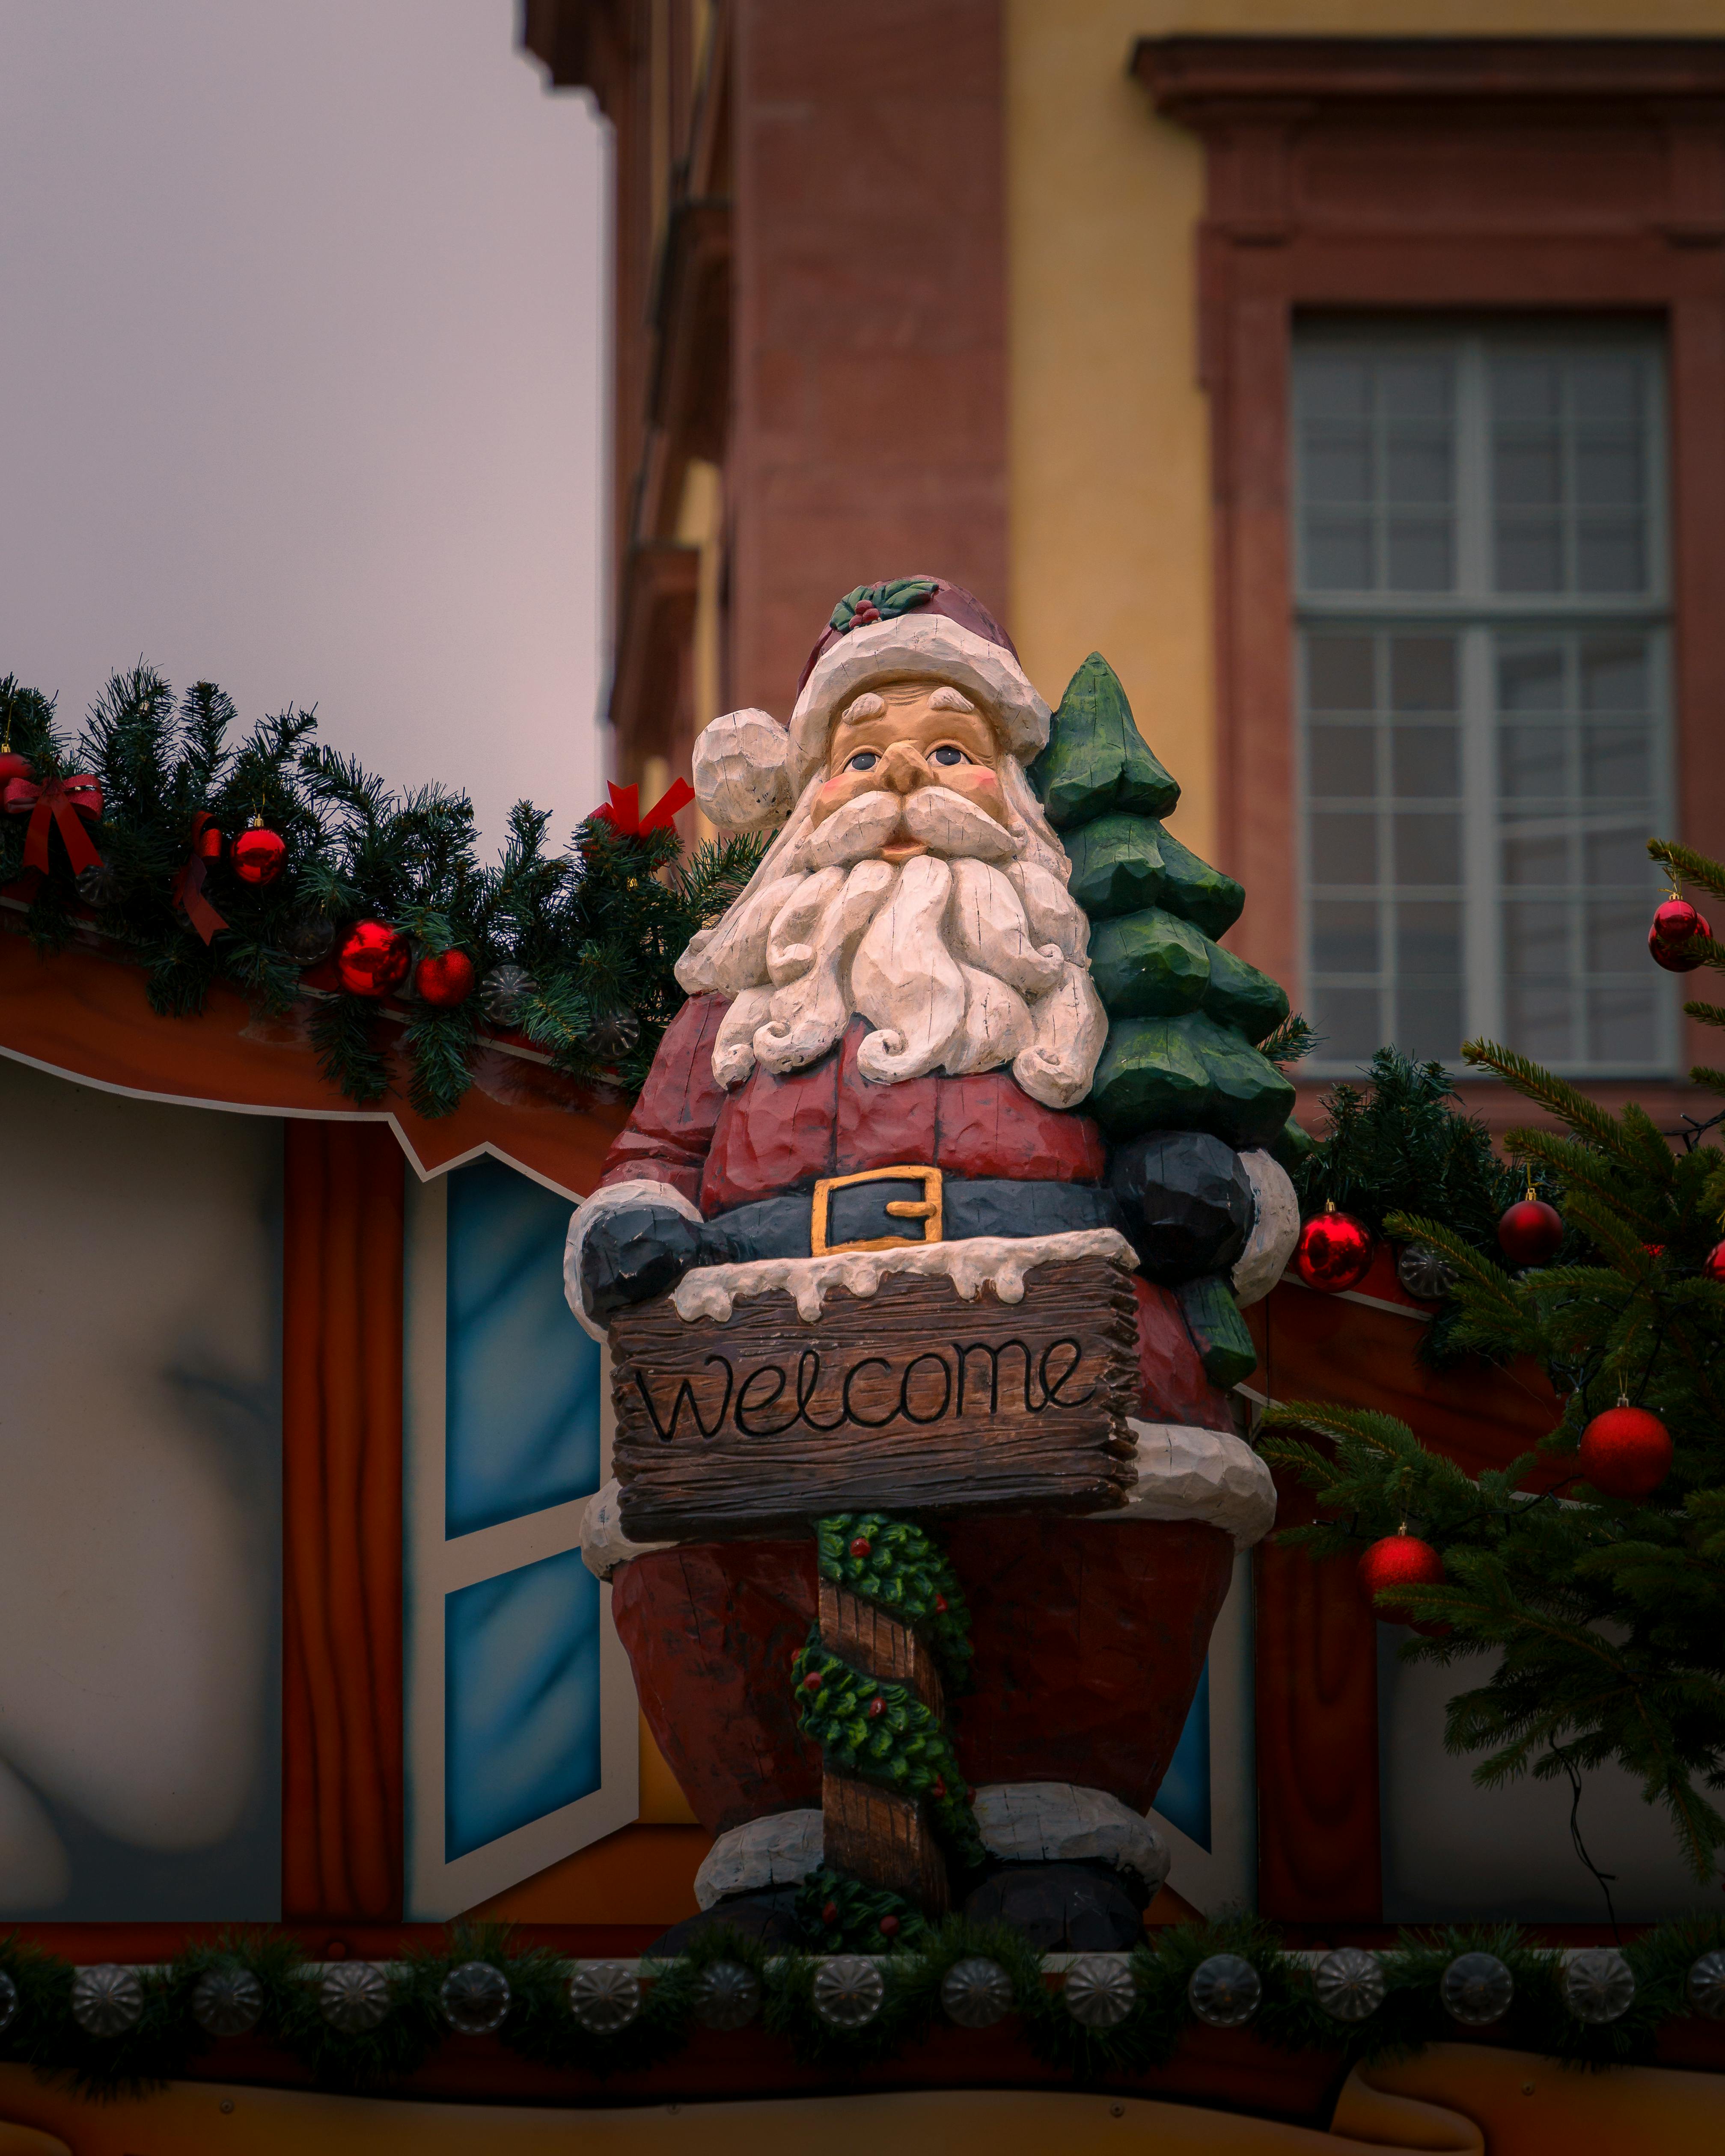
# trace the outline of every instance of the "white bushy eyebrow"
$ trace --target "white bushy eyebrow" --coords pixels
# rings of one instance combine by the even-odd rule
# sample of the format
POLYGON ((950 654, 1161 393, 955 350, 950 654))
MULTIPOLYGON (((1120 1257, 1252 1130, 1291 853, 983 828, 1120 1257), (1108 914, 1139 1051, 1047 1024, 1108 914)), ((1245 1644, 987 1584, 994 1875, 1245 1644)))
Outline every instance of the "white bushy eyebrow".
POLYGON ((873 691, 864 691, 846 706, 841 716, 840 724, 850 724, 884 716, 888 707, 883 697, 873 691))
POLYGON ((934 690, 928 701, 930 709, 979 716, 978 706, 958 689, 949 685, 942 685, 934 690))

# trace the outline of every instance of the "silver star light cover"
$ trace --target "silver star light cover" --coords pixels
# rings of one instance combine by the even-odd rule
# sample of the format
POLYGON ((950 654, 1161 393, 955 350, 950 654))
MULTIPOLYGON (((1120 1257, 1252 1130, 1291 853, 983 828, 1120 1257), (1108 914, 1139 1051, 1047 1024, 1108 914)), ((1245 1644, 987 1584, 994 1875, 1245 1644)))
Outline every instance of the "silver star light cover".
POLYGON ((1082 1955, 1069 1966, 1061 1994, 1069 2014, 1083 2026, 1099 2029, 1116 2026, 1129 2015, 1137 1999, 1136 1986, 1125 1956, 1111 1954, 1082 1955))
POLYGON ((383 1970, 371 1962, 350 1961, 331 1964, 324 1973, 319 1989, 319 2006, 325 2019, 333 2027, 346 2034, 361 2034, 380 2025, 390 2009, 390 1987, 383 1970))
POLYGON ((1512 1972, 1500 1958, 1488 1953, 1476 1952, 1459 1955, 1446 1967, 1440 1984, 1440 2000, 1450 2018, 1464 2026, 1483 2027, 1498 2021, 1507 2013, 1515 1993, 1512 1972))
POLYGON ((578 2022, 592 2033, 603 2035, 614 2033, 634 2020, 642 2007, 643 1992, 639 1979, 626 1964, 613 1961, 589 1961, 578 1964, 567 1979, 571 2010, 578 2022))
POLYGON ((697 2019, 708 2028, 728 2031, 741 2029, 752 2020, 760 2007, 761 1988, 755 1974, 745 1965, 734 1960, 722 1959, 711 1963, 696 1979, 693 1989, 693 2010, 697 2019))
POLYGON ((193 2020, 210 2035, 223 2037, 244 2035, 255 2027, 262 2015, 264 2002, 262 1986, 253 1972, 236 1964, 229 1964, 208 1969, 198 1980, 189 2004, 193 2020))
POLYGON ((840 1955, 825 1960, 814 1978, 813 1994, 815 2011, 833 2026, 843 2029, 858 2029, 873 2019, 885 2000, 885 1980, 872 1960, 862 1956, 840 1955))
POLYGON ((1387 1989, 1382 1965, 1376 1953, 1354 1948, 1340 1948, 1327 1954, 1318 1964, 1313 1974, 1314 1990, 1322 2010, 1337 2020, 1351 2023, 1365 2020, 1382 2004, 1387 1989))
POLYGON ((1255 1969, 1240 1956, 1224 1953, 1208 1957, 1194 1971, 1188 1985, 1188 1999, 1195 2015, 1209 2026, 1227 2028, 1244 2025, 1255 2015, 1261 2000, 1262 1984, 1255 1969))
POLYGON ((444 1978, 439 1992, 439 2006, 449 2025, 459 2034, 476 2035, 491 2033, 501 2027, 507 2015, 512 1992, 506 1976, 493 1965, 480 1961, 471 1961, 459 1965, 444 1978))
POLYGON ((73 1983, 70 2002, 73 2017, 89 2035, 103 2037, 117 2036, 132 2029, 141 2018, 143 2004, 142 1986, 136 1970, 119 1964, 97 1964, 80 1968, 73 1983))
POLYGON ((952 1964, 942 1981, 940 1995, 942 2007, 952 2021, 966 2028, 984 2028, 996 2024, 1010 2010, 1013 2002, 1012 1984, 1005 1969, 997 1962, 984 1957, 968 1957, 952 1964))

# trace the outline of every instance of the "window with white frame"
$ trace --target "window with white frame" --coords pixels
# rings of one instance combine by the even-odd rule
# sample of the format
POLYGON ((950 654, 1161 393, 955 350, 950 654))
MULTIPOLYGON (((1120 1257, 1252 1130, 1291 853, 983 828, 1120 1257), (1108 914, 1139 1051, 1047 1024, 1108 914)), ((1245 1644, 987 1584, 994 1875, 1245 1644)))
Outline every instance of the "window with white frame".
POLYGON ((1312 322, 1297 327, 1294 354, 1295 535, 1305 1009, 1322 1041, 1309 1065, 1317 1074, 1353 1072, 1380 1044, 1455 1065, 1464 1039, 1486 1035, 1571 1076, 1659 1075, 1676 1068, 1678 994, 1645 956, 1646 925, 1660 880, 1645 852, 1647 837, 1672 829, 1661 338, 1643 326, 1565 323, 1441 327, 1312 322))
POLYGON ((627 1660, 609 1620, 609 1592, 585 1568, 578 1543, 586 1502, 608 1474, 608 1419, 602 1356, 564 1303, 561 1258, 573 1199, 497 1159, 480 1157, 410 1191, 405 1270, 408 1914, 418 1920, 451 1917, 637 1817, 638 1715, 627 1660))

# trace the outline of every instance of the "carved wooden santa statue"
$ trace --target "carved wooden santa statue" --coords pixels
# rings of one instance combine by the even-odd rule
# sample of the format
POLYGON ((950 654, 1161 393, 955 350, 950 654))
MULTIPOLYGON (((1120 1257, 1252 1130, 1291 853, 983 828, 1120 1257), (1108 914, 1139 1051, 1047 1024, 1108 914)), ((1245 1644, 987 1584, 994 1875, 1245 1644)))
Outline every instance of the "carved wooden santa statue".
POLYGON ((824 1922, 851 1945, 947 1902, 1018 1924, 1044 1949, 1130 1944, 1168 1860, 1146 1815, 1180 1734, 1238 1551, 1272 1524, 1271 1478, 1245 1440, 1251 1348, 1237 1312, 1279 1278, 1299 1229, 1291 1185, 1276 1160, 1292 1089, 1255 1048, 1287 1010, 1279 990, 1217 943, 1242 895, 1161 828, 1178 791, 1139 737, 1111 672, 1093 657, 1051 716, 1002 627, 963 588, 922 577, 861 588, 840 602, 806 667, 788 729, 759 711, 717 719, 696 746, 696 798, 721 829, 778 832, 742 896, 692 942, 676 971, 689 996, 569 1240, 566 1279, 578 1316, 611 1336, 619 1477, 589 1508, 584 1548, 604 1578, 653 1733, 715 1844, 697 1888, 707 1913, 787 1943, 824 1922))

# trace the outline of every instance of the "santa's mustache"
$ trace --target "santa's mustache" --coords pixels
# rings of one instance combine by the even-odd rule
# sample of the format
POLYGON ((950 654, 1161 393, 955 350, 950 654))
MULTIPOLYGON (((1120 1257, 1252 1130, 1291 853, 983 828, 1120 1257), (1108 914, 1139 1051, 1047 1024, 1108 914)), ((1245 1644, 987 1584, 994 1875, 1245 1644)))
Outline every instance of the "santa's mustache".
POLYGON ((1019 842, 992 816, 953 789, 937 784, 917 788, 906 795, 877 788, 854 797, 809 830, 796 863, 817 870, 878 857, 888 844, 916 843, 939 857, 1002 862, 1016 859, 1021 850, 1019 842))

